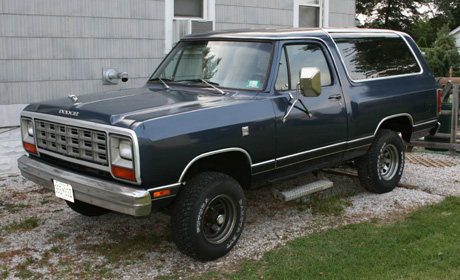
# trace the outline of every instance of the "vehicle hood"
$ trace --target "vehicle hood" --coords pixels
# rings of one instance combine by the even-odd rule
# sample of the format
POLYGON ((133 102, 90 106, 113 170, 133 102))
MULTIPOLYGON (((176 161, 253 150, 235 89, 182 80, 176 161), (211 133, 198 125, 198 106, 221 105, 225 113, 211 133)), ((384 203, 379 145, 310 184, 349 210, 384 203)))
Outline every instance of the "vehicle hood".
POLYGON ((206 89, 201 88, 197 90, 193 89, 160 89, 150 88, 146 86, 141 88, 99 93, 87 95, 77 96, 78 100, 74 103, 70 98, 66 98, 31 104, 24 109, 30 111, 64 117, 124 127, 130 127, 139 122, 147 120, 166 116, 215 107, 224 106, 229 103, 243 102, 249 98, 236 98, 234 93, 224 96, 206 89))

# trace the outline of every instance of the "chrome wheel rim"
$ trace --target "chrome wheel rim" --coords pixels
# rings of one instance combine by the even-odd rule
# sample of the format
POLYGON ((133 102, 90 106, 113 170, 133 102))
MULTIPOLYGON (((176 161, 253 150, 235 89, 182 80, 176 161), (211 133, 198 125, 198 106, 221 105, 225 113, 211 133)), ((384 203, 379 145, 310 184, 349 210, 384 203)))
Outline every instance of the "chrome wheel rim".
POLYGON ((390 144, 383 147, 379 156, 378 165, 379 175, 382 179, 387 181, 393 179, 396 174, 398 170, 399 164, 399 154, 398 150, 394 144, 390 144))
POLYGON ((203 214, 202 223, 202 230, 204 234, 205 239, 212 244, 220 244, 224 242, 229 237, 233 230, 236 224, 236 206, 232 199, 227 195, 219 195, 212 200, 206 207, 203 214))

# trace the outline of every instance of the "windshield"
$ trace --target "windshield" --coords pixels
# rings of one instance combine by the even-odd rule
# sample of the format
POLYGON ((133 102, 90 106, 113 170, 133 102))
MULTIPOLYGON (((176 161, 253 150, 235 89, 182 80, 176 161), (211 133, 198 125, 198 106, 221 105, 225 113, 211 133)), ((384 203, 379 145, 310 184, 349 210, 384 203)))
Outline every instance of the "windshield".
POLYGON ((197 83, 206 84, 201 80, 204 80, 215 86, 230 88, 254 90, 261 90, 265 83, 270 60, 272 47, 271 43, 255 42, 215 41, 196 41, 194 42, 181 42, 166 59, 152 76, 150 80, 161 80, 167 83, 197 83))

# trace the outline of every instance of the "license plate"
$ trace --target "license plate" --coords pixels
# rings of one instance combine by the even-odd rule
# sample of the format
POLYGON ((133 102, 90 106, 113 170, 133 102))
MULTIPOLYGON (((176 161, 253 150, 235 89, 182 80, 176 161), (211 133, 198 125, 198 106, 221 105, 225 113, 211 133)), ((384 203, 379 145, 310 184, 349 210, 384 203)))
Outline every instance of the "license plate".
POLYGON ((66 183, 60 182, 56 180, 53 180, 54 187, 55 191, 55 195, 60 198, 64 199, 71 202, 75 202, 74 200, 73 189, 71 185, 66 183))

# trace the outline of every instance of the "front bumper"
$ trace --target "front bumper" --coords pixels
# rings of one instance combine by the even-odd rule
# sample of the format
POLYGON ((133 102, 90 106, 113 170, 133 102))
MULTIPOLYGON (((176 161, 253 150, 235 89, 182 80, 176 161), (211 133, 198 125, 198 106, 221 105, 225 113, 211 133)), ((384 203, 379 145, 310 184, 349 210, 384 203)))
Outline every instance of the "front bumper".
POLYGON ((81 201, 104 208, 134 216, 145 216, 151 213, 152 200, 149 192, 126 184, 114 182, 88 176, 83 176, 78 173, 66 170, 57 166, 51 165, 30 157, 23 156, 18 159, 18 166, 23 176, 28 179, 54 192, 53 179, 72 185, 75 199, 81 201))

